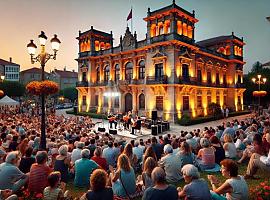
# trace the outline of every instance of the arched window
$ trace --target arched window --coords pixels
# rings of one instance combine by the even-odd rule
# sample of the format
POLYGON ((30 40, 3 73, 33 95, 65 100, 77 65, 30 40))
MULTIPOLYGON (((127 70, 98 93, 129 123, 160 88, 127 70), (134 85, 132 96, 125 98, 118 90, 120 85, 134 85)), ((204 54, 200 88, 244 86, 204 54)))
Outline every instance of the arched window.
POLYGON ((99 82, 100 80, 100 70, 99 65, 96 69, 96 81, 99 82))
POLYGON ((177 33, 180 35, 182 35, 182 22, 181 21, 177 21, 177 33))
POLYGON ((104 69, 104 82, 108 82, 110 78, 110 69, 109 65, 106 65, 104 69))
POLYGON ((164 34, 166 34, 170 33, 170 21, 168 20, 165 21, 164 30, 164 34))
POLYGON ((85 82, 87 81, 87 76, 86 72, 83 72, 82 75, 82 81, 85 82))
POLYGON ((159 23, 158 30, 159 33, 157 34, 161 35, 164 34, 164 28, 162 23, 159 23))
POLYGON ((130 62, 128 62, 125 67, 125 79, 127 80, 131 80, 133 77, 133 64, 130 62))
POLYGON ((144 94, 140 94, 139 97, 139 109, 143 109, 144 111, 145 107, 145 95, 144 94))
POLYGON ((145 62, 143 59, 141 62, 140 60, 139 67, 139 79, 144 79, 145 77, 145 62))
POLYGON ((193 30, 192 26, 189 25, 187 31, 187 36, 192 39, 193 37, 193 30))
POLYGON ((151 27, 151 34, 150 32, 151 37, 155 37, 156 35, 156 24, 152 24, 151 27))
POLYGON ((95 41, 95 51, 99 51, 100 50, 99 45, 99 41, 95 41))
POLYGON ((188 35, 187 30, 187 24, 185 23, 183 23, 183 35, 186 36, 188 35))
POLYGON ((116 64, 115 67, 114 78, 116 82, 119 80, 120 80, 120 68, 119 64, 116 64))

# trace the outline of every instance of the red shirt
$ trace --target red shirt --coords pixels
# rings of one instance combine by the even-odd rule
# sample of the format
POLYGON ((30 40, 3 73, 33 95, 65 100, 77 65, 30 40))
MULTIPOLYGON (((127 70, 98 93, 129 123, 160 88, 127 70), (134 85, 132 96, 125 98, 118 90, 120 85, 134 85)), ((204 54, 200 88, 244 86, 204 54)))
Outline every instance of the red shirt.
POLYGON ((91 159, 96 162, 99 166, 105 170, 107 170, 107 163, 106 159, 101 157, 93 156, 91 159))
POLYGON ((48 175, 52 172, 52 169, 46 165, 42 165, 35 163, 33 164, 32 165, 30 171, 29 180, 29 184, 28 186, 29 192, 39 193, 43 193, 44 188, 48 186, 48 182, 47 179, 48 175))

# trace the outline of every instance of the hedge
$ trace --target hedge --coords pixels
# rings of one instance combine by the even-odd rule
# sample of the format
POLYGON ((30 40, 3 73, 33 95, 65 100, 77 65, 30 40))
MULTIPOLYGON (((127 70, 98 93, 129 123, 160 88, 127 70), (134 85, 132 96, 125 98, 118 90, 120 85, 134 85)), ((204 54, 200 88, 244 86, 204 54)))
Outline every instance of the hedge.
MULTIPOLYGON (((179 125, 186 126, 193 125, 203 123, 217 120, 222 119, 223 119, 223 116, 219 115, 220 116, 211 116, 201 117, 191 118, 188 116, 184 115, 180 120, 179 118, 177 122, 179 125)), ((229 113, 229 117, 232 117, 247 114, 251 113, 251 111, 244 110, 246 111, 233 112, 229 113)))
POLYGON ((73 110, 66 111, 67 114, 72 114, 82 116, 90 116, 92 118, 103 119, 107 119, 107 116, 103 114, 94 113, 86 112, 80 112, 76 114, 75 114, 73 110))

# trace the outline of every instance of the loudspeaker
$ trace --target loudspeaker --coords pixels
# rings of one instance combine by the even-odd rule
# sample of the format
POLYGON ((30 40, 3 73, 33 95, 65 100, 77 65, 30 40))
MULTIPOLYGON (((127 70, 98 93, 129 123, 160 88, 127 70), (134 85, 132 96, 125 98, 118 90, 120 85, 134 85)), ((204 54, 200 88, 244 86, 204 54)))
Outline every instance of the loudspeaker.
POLYGON ((152 125, 151 128, 151 134, 153 135, 157 135, 158 131, 158 126, 156 125, 152 125))
POLYGON ((152 120, 155 120, 153 121, 157 120, 157 111, 152 111, 152 120))
POLYGON ((116 135, 117 134, 117 130, 115 129, 109 129, 109 134, 116 135))
POLYGON ((105 128, 99 127, 98 128, 98 132, 105 132, 105 128))

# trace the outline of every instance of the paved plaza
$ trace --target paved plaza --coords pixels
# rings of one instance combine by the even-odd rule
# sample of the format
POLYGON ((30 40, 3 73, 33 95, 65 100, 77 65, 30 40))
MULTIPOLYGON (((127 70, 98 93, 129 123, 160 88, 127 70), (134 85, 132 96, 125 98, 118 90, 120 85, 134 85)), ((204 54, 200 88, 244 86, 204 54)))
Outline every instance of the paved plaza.
MULTIPOLYGON (((170 130, 163 133, 159 135, 169 134, 168 133, 177 135, 177 137, 180 133, 180 131, 192 131, 195 129, 202 129, 205 127, 212 127, 214 128, 221 124, 234 119, 238 119, 239 121, 248 117, 249 117, 250 114, 245 114, 247 115, 243 115, 234 117, 230 117, 226 119, 222 119, 214 121, 199 124, 187 126, 183 126, 176 124, 170 123, 170 130)), ((137 133, 134 135, 130 134, 130 131, 126 130, 118 130, 116 136, 114 136, 118 138, 121 137, 127 140, 140 138, 147 139, 151 137, 151 129, 147 129, 143 127, 142 128, 142 133, 137 133)), ((108 120, 94 119, 93 117, 93 122, 98 124, 95 125, 95 129, 97 132, 98 127, 104 127, 106 130, 106 132, 109 132, 109 125, 108 120), (101 123, 97 123, 98 122, 102 122, 101 123)), ((67 109, 61 109, 63 110, 58 110, 56 111, 56 115, 63 115, 66 117, 73 116, 75 116, 70 114, 66 114, 67 109)))

